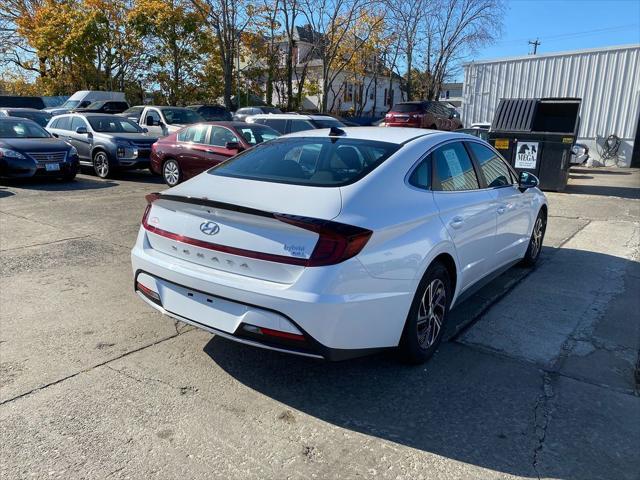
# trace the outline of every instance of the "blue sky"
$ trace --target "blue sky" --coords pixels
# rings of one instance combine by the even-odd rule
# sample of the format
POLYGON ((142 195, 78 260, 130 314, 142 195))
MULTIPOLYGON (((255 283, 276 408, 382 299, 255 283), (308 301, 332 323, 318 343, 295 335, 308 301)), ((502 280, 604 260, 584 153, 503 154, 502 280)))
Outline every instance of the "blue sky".
POLYGON ((526 55, 531 47, 526 41, 538 37, 541 42, 537 53, 547 53, 617 45, 640 43, 640 0, 509 0, 504 20, 504 28, 502 36, 494 45, 482 49, 472 58, 477 60, 526 55))

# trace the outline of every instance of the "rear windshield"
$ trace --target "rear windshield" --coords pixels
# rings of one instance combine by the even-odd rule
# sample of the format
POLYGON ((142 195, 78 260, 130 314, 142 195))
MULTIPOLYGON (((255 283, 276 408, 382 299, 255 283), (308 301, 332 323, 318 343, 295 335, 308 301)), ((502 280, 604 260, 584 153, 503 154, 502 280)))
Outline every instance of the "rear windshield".
POLYGON ((401 146, 384 142, 342 138, 316 137, 308 138, 288 138, 276 139, 259 145, 209 170, 210 174, 215 175, 269 182, 305 185, 321 187, 334 187, 350 184, 364 177, 382 163, 401 146))
POLYGON ((13 111, 9 110, 7 115, 11 116, 30 119, 34 121, 43 127, 46 127, 51 117, 51 115, 46 112, 36 111, 13 111))
POLYGON ((198 123, 204 121, 204 118, 199 114, 193 111, 186 108, 170 108, 160 108, 163 114, 167 123, 170 124, 189 124, 198 123))
POLYGON ((414 103, 399 103, 392 107, 390 111, 395 112, 406 113, 411 112, 423 112, 423 105, 414 103))

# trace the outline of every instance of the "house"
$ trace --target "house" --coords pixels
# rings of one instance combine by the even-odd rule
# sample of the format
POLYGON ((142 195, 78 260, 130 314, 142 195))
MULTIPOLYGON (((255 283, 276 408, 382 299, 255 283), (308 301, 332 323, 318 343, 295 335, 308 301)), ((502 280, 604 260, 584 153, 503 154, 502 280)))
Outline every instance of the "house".
MULTIPOLYGON (((377 58, 371 60, 363 71, 367 72, 362 74, 346 71, 336 75, 328 89, 327 107, 330 112, 338 114, 348 113, 355 116, 380 116, 387 112, 393 104, 402 100, 399 77, 383 67, 383 62, 377 58)), ((308 26, 295 26, 294 37, 295 46, 292 50, 295 68, 293 88, 295 94, 302 88, 303 93, 301 109, 309 111, 321 111, 324 81, 331 81, 323 77, 323 64, 316 46, 322 41, 320 33, 315 32, 308 26)), ((283 78, 274 87, 274 103, 286 105, 286 83, 283 78)), ((288 52, 288 41, 283 37, 277 44, 281 53, 280 66, 284 69, 286 56, 288 52)))
POLYGON ((439 98, 440 102, 447 102, 451 104, 455 107, 461 107, 462 103, 463 95, 463 83, 443 83, 441 87, 439 98))

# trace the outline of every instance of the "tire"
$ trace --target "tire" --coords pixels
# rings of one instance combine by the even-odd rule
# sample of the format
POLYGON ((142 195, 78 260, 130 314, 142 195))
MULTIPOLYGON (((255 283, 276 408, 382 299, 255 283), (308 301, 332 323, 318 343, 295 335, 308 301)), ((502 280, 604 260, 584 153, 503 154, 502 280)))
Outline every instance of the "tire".
POLYGON ((524 257, 520 263, 521 266, 528 267, 533 267, 537 262, 541 252, 547 223, 547 216, 544 210, 540 210, 534 224, 528 247, 524 257))
POLYGON ((173 187, 177 185, 182 182, 183 176, 179 165, 177 161, 173 159, 168 159, 163 163, 162 170, 162 175, 165 182, 169 187, 173 187))
POLYGON ((109 178, 112 173, 113 168, 110 163, 109 158, 106 152, 100 150, 95 153, 93 157, 93 166, 95 174, 99 177, 103 179, 109 178))
POLYGON ((421 364, 427 361, 435 352, 441 342, 452 296, 451 280, 448 271, 441 262, 435 262, 428 269, 418 287, 408 314, 399 347, 399 351, 402 361, 413 364, 421 364))

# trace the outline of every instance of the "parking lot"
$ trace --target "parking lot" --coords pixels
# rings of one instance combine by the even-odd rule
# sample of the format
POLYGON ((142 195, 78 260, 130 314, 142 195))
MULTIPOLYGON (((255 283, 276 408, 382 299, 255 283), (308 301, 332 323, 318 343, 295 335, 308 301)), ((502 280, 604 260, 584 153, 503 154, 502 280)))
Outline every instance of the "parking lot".
POLYGON ((110 181, 82 174, 72 183, 25 181, 0 185, 0 437, 1 478, 164 478, 320 478, 383 478, 387 479, 482 478, 637 479, 640 468, 640 401, 635 371, 640 343, 640 171, 628 169, 574 169, 566 193, 549 193, 550 216, 542 259, 534 271, 514 267, 453 311, 447 341, 428 364, 418 367, 403 366, 391 353, 339 363, 326 363, 238 345, 161 316, 138 299, 133 291, 129 253, 137 232, 147 193, 165 189, 158 179, 145 172, 132 172, 110 181))

